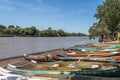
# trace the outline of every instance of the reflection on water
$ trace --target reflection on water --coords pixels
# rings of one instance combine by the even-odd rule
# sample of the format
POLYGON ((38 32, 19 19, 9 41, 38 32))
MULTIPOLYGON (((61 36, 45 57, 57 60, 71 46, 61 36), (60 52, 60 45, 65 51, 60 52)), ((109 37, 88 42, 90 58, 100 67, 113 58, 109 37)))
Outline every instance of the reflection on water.
POLYGON ((57 49, 62 48, 71 47, 75 45, 85 44, 93 42, 97 42, 97 39, 93 40, 89 40, 88 37, 0 37, 0 59, 7 58, 11 57, 18 56, 25 54, 29 54, 33 53, 46 51, 49 50, 57 49))

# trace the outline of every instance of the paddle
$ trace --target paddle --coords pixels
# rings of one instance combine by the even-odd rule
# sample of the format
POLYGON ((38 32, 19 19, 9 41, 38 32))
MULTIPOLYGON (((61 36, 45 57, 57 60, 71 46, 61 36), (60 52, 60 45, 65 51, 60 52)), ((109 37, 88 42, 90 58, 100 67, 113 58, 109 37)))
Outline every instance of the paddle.
MULTIPOLYGON (((78 61, 76 62, 79 62, 83 59, 85 59, 80 57, 78 61)), ((92 56, 90 55, 89 53, 87 57, 84 58, 88 58, 92 56)))

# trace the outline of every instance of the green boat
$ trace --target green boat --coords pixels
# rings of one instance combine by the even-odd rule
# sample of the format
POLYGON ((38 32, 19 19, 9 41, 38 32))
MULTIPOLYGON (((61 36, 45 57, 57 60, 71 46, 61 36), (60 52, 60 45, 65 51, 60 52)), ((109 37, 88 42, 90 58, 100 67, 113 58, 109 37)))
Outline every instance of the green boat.
POLYGON ((65 68, 54 67, 50 67, 46 69, 45 67, 43 68, 36 69, 30 68, 32 69, 22 68, 18 68, 14 66, 9 64, 8 66, 7 64, 7 69, 15 73, 20 74, 24 74, 22 75, 27 74, 31 74, 35 75, 44 74, 54 74, 67 75, 80 76, 78 75, 87 76, 95 76, 99 77, 97 76, 102 77, 119 77, 120 75, 120 69, 117 65, 117 67, 115 66, 113 66, 109 67, 111 66, 106 66, 106 68, 100 69, 99 70, 98 65, 95 65, 91 68, 79 68, 81 69, 75 68, 67 68, 69 67, 65 68))
POLYGON ((83 51, 111 51, 115 50, 120 49, 120 45, 115 45, 108 47, 104 48, 98 47, 83 47, 71 48, 71 50, 76 50, 81 51, 85 50, 83 51))

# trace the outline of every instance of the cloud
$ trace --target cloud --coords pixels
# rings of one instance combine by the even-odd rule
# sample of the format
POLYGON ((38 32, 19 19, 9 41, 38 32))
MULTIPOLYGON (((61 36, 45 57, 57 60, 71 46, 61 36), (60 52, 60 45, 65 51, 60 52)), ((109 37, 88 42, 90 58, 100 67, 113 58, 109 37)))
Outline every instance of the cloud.
POLYGON ((10 1, 8 0, 0 0, 0 2, 7 3, 10 1))
POLYGON ((27 3, 17 3, 18 5, 29 10, 41 12, 55 12, 59 11, 59 9, 52 7, 43 3, 42 0, 38 0, 36 1, 38 2, 39 1, 40 4, 37 4, 33 3, 35 4, 27 3))
POLYGON ((52 13, 57 12, 60 10, 52 6, 48 5, 47 4, 42 1, 44 0, 34 0, 31 2, 27 1, 29 2, 24 1, 24 2, 17 0, 0 0, 0 3, 3 5, 0 5, 0 10, 9 11, 11 11, 20 7, 20 8, 32 11, 41 12, 52 12, 52 13))
POLYGON ((66 14, 70 15, 75 14, 82 14, 87 12, 89 10, 85 9, 79 8, 77 9, 72 9, 71 11, 67 11, 66 14))
POLYGON ((37 3, 41 4, 43 1, 44 0, 37 0, 37 3))
POLYGON ((15 9, 13 7, 7 6, 1 6, 0 4, 0 10, 7 11, 13 11, 15 9))
POLYGON ((5 11, 12 11, 16 8, 12 5, 11 4, 12 0, 0 0, 0 10, 5 11))

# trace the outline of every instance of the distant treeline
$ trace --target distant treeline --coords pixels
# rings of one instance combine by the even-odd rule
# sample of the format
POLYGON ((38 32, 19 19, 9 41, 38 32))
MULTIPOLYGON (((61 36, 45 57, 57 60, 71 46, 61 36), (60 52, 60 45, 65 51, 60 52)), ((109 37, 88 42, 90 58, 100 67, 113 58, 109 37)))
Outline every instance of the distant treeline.
POLYGON ((15 36, 26 37, 57 37, 72 36, 86 36, 86 34, 80 33, 71 33, 65 32, 65 31, 61 29, 57 30, 55 30, 50 27, 48 29, 44 30, 40 30, 38 29, 34 26, 27 28, 23 28, 19 26, 10 25, 8 26, 0 25, 0 36, 5 37, 10 37, 11 35, 11 37, 15 36))

